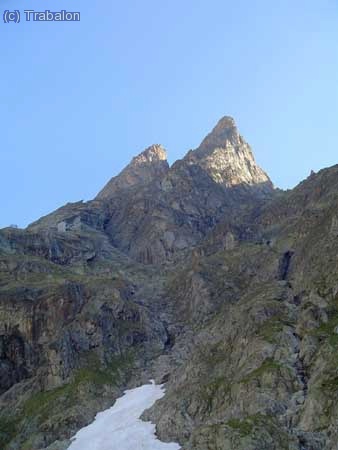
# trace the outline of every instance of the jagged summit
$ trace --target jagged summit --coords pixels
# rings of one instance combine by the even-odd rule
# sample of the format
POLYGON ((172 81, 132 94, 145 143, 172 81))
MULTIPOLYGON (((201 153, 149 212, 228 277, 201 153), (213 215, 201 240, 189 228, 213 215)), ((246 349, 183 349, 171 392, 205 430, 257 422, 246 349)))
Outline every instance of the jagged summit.
MULTIPOLYGON (((166 395, 142 416, 146 422, 156 424, 157 435, 167 443, 175 441, 186 450, 338 450, 338 390, 337 367, 338 335, 338 165, 311 175, 294 189, 274 192, 270 196, 260 195, 263 186, 271 187, 271 182, 255 162, 248 144, 240 137, 232 118, 223 118, 198 148, 168 168, 163 147, 155 145, 145 150, 109 183, 101 195, 110 200, 69 203, 24 229, 7 228, 0 231, 0 450, 46 450, 72 448, 71 436, 94 419, 97 413, 111 407, 125 389, 132 390, 149 379, 166 386, 166 395)), ((110 448, 124 448, 122 440, 110 448)), ((98 433, 98 445, 104 441, 98 433)))
POLYGON ((148 183, 157 178, 161 178, 168 171, 169 167, 167 160, 166 150, 160 144, 153 144, 137 156, 133 158, 127 167, 118 175, 110 180, 107 184, 99 193, 96 198, 99 199, 109 198, 118 191, 136 185, 143 185, 148 183))
POLYGON ((231 116, 225 116, 219 120, 217 124, 213 129, 204 139, 200 145, 195 151, 195 156, 202 157, 206 156, 209 152, 213 152, 217 148, 225 148, 229 141, 232 145, 240 145, 242 139, 238 131, 235 121, 231 116))
MULTIPOLYGON (((249 188, 265 195, 273 190, 273 185, 266 173, 257 165, 250 147, 240 134, 233 118, 229 116, 224 116, 204 139, 197 149, 189 151, 183 160, 185 163, 198 165, 217 183, 227 188, 238 187, 249 188)), ((156 180, 161 180, 169 170, 165 148, 158 144, 154 144, 132 159, 129 165, 117 176, 111 179, 96 198, 103 199, 112 197, 117 191, 137 185, 142 186, 156 180)), ((174 165, 172 171, 176 171, 174 165)))
POLYGON ((212 177, 214 181, 226 187, 244 186, 245 188, 254 186, 259 191, 263 193, 267 193, 273 190, 273 185, 267 174, 257 165, 250 147, 240 134, 233 118, 229 116, 224 116, 217 124, 209 134, 204 139, 198 148, 189 152, 184 159, 190 162, 199 165, 212 177))
POLYGON ((167 159, 167 154, 165 148, 160 144, 153 144, 138 155, 138 156, 134 157, 131 163, 132 164, 136 165, 141 164, 145 162, 166 161, 167 159))

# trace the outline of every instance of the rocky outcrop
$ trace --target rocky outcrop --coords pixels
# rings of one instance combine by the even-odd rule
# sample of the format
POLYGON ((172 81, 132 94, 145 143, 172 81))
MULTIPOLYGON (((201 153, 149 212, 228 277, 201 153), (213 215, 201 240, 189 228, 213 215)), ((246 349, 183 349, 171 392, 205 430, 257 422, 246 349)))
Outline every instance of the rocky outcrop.
POLYGON ((145 365, 149 358, 164 350, 168 338, 166 328, 155 312, 149 309, 138 293, 142 286, 140 280, 148 277, 142 268, 130 268, 130 262, 114 249, 104 237, 100 239, 95 232, 74 235, 72 231, 60 233, 56 231, 42 232, 14 230, 5 230, 0 233, 0 400, 0 447, 7 445, 12 449, 28 448, 37 449, 44 447, 59 438, 67 438, 80 427, 91 421, 97 411, 110 405, 130 377, 134 367, 145 365), (91 241, 91 252, 88 253, 87 243, 91 241))
MULTIPOLYGON (((139 178, 130 176, 133 182, 122 184, 129 187, 129 192, 117 193, 110 201, 111 214, 106 223, 106 231, 116 246, 142 263, 153 264, 175 259, 177 255, 199 243, 223 216, 227 216, 229 221, 236 216, 246 205, 248 209, 258 207, 262 197, 272 195, 274 191, 271 181, 255 162, 250 148, 239 134, 233 120, 225 117, 206 138, 198 149, 188 153, 184 159, 176 162, 169 170, 157 170, 153 180, 147 176, 146 183, 139 182, 139 178)), ((117 177, 111 181, 112 185, 121 187, 121 181, 134 172, 138 159, 142 160, 146 157, 142 153, 117 177)))
POLYGON ((127 386, 134 387, 153 378, 166 385, 166 396, 143 415, 156 423, 158 433, 163 440, 179 442, 184 450, 336 450, 338 414, 337 352, 338 348, 338 251, 337 228, 338 166, 313 174, 293 190, 285 192, 274 190, 268 176, 256 165, 250 148, 239 134, 233 120, 227 117, 222 119, 200 146, 169 168, 161 147, 153 146, 138 157, 119 175, 111 180, 95 201, 68 204, 22 230, 11 228, 0 230, 0 447, 6 450, 66 449, 70 438, 78 429, 92 420, 97 411, 110 406, 127 386))
POLYGON ((31 230, 55 230, 61 233, 72 231, 96 231, 103 232, 114 246, 137 261, 147 264, 155 264, 177 259, 185 252, 205 238, 222 217, 226 216, 228 221, 238 220, 238 216, 244 211, 257 209, 264 199, 274 195, 272 184, 268 178, 255 162, 250 148, 239 134, 232 118, 223 118, 198 149, 190 153, 182 160, 176 162, 169 169, 164 149, 158 145, 150 147, 138 156, 117 176, 110 181, 97 197, 95 201, 84 203, 69 204, 30 226, 31 230))
MULTIPOLYGON (((265 221, 267 211, 277 214, 276 206, 284 203, 281 216, 275 215, 273 222, 256 231, 256 236, 230 249, 221 246, 221 239, 212 238, 219 243, 218 250, 194 252, 185 272, 173 280, 170 288, 178 315, 176 320, 192 320, 194 339, 187 361, 173 372, 166 397, 144 416, 156 422, 162 439, 180 439, 184 449, 236 450, 241 449, 336 449, 337 410, 334 406, 338 390, 335 361, 332 356, 337 346, 336 332, 337 314, 337 263, 333 262, 338 250, 338 243, 331 231, 338 191, 336 167, 313 177, 290 193, 285 193, 263 209, 261 218, 265 221), (196 313, 203 305, 202 299, 208 301, 209 308, 201 319, 196 313), (190 287, 197 275, 204 283, 197 290, 190 287), (311 199, 319 194, 318 184, 321 188, 321 202, 311 199), (191 303, 197 306, 191 310, 191 303)), ((214 232, 225 233, 219 226, 214 232)))
POLYGON ((225 116, 221 119, 212 131, 202 142, 200 146, 195 150, 188 153, 185 159, 191 163, 200 165, 212 178, 216 182, 228 188, 237 187, 255 189, 257 193, 266 194, 271 193, 273 186, 271 181, 267 175, 256 163, 250 147, 239 133, 233 118, 225 116))
POLYGON ((159 181, 165 174, 168 171, 169 167, 166 156, 166 150, 160 145, 155 144, 151 146, 134 158, 128 166, 117 176, 111 179, 107 184, 100 192, 97 196, 97 199, 106 199, 111 197, 118 191, 137 186, 138 187, 148 184, 153 181, 159 181))

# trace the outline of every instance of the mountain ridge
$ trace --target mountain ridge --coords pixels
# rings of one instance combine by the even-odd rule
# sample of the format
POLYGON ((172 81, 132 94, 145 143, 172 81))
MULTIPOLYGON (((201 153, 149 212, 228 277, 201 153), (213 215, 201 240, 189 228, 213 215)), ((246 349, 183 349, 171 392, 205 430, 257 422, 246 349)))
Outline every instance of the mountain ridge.
MULTIPOLYGON (((60 208, 60 212, 68 211, 65 220, 54 219, 52 214, 30 226, 53 226, 62 230, 74 229, 88 226, 87 220, 97 222, 97 217, 101 215, 100 226, 104 228, 114 246, 141 262, 152 264, 174 259, 180 253, 198 242, 214 226, 226 209, 229 215, 234 215, 239 208, 239 204, 256 204, 266 197, 273 195, 274 190, 271 181, 256 164, 249 146, 238 138, 238 147, 212 149, 212 154, 217 150, 216 156, 195 161, 190 151, 183 159, 176 161, 170 168, 166 160, 166 152, 162 146, 156 145, 149 147, 138 155, 116 176, 111 179, 93 201, 72 210, 72 207, 60 208), (98 206, 98 201, 105 202, 105 207, 98 206), (157 214, 148 215, 152 208, 157 214), (229 155, 224 161, 224 154, 229 155), (220 159, 220 166, 216 165, 220 159)), ((230 131, 239 136, 234 120, 227 117, 220 120, 214 129, 208 136, 218 135, 218 130, 226 134, 230 123, 232 127, 230 131)))
MULTIPOLYGON (((273 185, 266 174, 256 163, 251 149, 239 133, 234 119, 229 116, 223 116, 218 122, 211 132, 205 137, 198 148, 190 151, 182 159, 190 164, 197 164, 211 176, 214 181, 228 187, 244 184, 249 186, 258 185, 265 185, 263 190, 267 193, 273 190, 273 185)), ((158 165, 158 161, 166 161, 166 152, 162 146, 155 144, 145 150, 133 159, 120 174, 110 180, 96 198, 101 199, 114 194, 117 189, 125 188, 137 184, 141 185, 152 181, 156 178, 161 179, 170 169, 168 164, 158 165), (142 176, 139 169, 141 165, 142 176), (157 156, 152 158, 152 154, 157 156), (127 181, 128 176, 131 180, 127 181)))
POLYGON ((120 174, 112 178, 96 197, 96 199, 101 199, 108 198, 113 195, 116 191, 136 185, 141 185, 149 183, 158 177, 159 178, 165 174, 169 169, 169 165, 167 161, 166 151, 160 144, 153 144, 138 155, 134 157, 130 163, 124 168, 120 174))
POLYGON ((126 388, 133 388, 153 379, 159 384, 166 383, 166 395, 142 417, 156 424, 158 436, 164 441, 177 442, 186 450, 335 450, 338 437, 337 331, 338 327, 338 165, 313 174, 291 191, 274 189, 270 180, 255 163, 249 146, 240 135, 232 119, 225 116, 197 149, 169 167, 162 146, 151 146, 106 185, 108 194, 87 202, 70 203, 33 223, 26 229, 7 228, 0 231, 0 447, 6 450, 66 450, 70 444, 70 437, 93 420, 98 411, 110 407, 126 388))

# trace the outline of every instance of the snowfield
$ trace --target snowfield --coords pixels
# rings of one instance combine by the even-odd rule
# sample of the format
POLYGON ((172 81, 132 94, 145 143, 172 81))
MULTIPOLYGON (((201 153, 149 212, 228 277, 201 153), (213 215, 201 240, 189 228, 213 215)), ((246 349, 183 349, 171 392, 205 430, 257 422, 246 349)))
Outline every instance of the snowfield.
POLYGON ((118 399, 111 408, 97 414, 93 423, 82 429, 73 437, 73 441, 68 450, 178 450, 182 447, 175 443, 164 443, 158 440, 155 434, 155 426, 149 422, 144 422, 139 419, 143 412, 152 406, 156 401, 164 396, 165 391, 162 385, 156 385, 152 380, 152 384, 144 385, 138 388, 125 391, 124 396, 118 399))

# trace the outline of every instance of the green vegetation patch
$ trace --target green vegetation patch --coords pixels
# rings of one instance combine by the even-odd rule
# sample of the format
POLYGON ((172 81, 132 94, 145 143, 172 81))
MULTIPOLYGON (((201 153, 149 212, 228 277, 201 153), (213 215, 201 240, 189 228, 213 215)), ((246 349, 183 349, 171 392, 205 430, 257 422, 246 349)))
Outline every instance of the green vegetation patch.
POLYGON ((5 445, 12 440, 15 436, 18 430, 17 429, 18 422, 16 417, 0 417, 0 447, 1 449, 5 448, 5 445))
POLYGON ((324 390, 333 392, 338 391, 338 374, 337 376, 330 378, 322 382, 321 387, 324 390))
POLYGON ((211 412, 213 409, 213 402, 215 398, 224 398, 230 393, 232 385, 223 377, 219 377, 208 383, 201 386, 199 390, 200 402, 206 412, 211 412))
POLYGON ((336 327, 338 331, 338 311, 334 310, 329 313, 329 319, 327 323, 323 323, 316 329, 311 333, 323 339, 327 339, 330 345, 335 348, 338 347, 338 335, 335 331, 336 327))
POLYGON ((241 382, 244 383, 248 382, 254 379, 260 378, 264 373, 278 370, 282 368, 283 366, 271 358, 267 358, 262 364, 261 366, 256 369, 255 369, 248 374, 243 378, 242 378, 241 382))
POLYGON ((292 326, 293 324, 285 319, 285 318, 274 316, 263 323, 258 332, 258 335, 264 338, 268 342, 273 343, 273 344, 278 342, 278 338, 277 335, 282 332, 285 326, 292 326))
POLYGON ((38 431, 41 425, 45 423, 53 417, 64 411, 70 410, 75 405, 81 404, 81 400, 88 397, 89 392, 93 398, 101 393, 104 386, 113 386, 118 384, 124 371, 131 365, 133 358, 131 354, 126 356, 113 358, 106 367, 102 367, 98 358, 95 354, 88 354, 86 361, 86 366, 74 372, 71 382, 57 388, 47 391, 39 392, 31 396, 24 404, 20 414, 8 418, 0 416, 0 448, 5 449, 7 444, 15 438, 19 430, 28 426, 32 429, 32 434, 38 431), (86 394, 83 398, 84 390, 86 394))
POLYGON ((226 425, 233 429, 237 430, 241 436, 246 436, 252 433, 254 426, 253 420, 250 418, 247 418, 243 419, 232 419, 227 422, 226 425))

